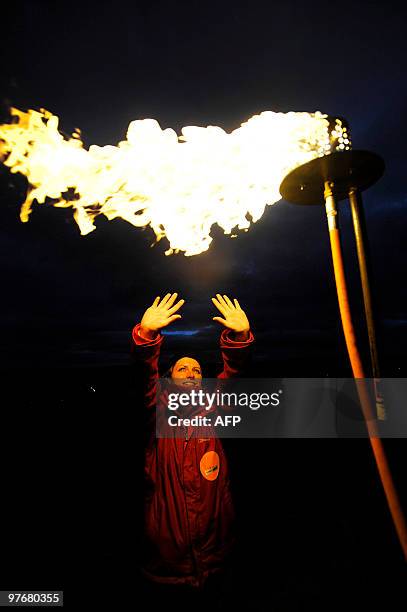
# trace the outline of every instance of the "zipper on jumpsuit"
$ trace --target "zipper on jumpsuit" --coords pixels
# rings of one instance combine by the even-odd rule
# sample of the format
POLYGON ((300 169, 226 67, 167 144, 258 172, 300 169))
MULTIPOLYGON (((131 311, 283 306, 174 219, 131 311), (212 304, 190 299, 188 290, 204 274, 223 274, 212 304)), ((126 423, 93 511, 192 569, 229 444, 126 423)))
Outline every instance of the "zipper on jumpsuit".
MULTIPOLYGON (((183 473, 184 497, 186 512, 187 524, 189 540, 194 563, 197 575, 198 587, 200 589, 203 585, 202 573, 192 539, 189 519, 187 498, 185 490, 184 475, 184 464, 183 466, 183 473)), ((185 426, 183 426, 185 435, 185 439, 183 442, 183 450, 185 456, 185 451, 192 436, 188 436, 188 428, 185 426)), ((196 457, 196 451, 195 453, 195 459, 196 457)))

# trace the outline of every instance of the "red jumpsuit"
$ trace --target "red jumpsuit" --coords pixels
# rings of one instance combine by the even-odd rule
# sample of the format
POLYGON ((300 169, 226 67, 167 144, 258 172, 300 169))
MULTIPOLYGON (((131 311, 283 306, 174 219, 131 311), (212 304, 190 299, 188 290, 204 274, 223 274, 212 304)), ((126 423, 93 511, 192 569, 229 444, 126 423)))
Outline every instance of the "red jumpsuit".
MULTIPOLYGON (((139 334, 139 324, 132 330, 133 351, 143 364, 145 380, 144 393, 146 408, 149 412, 150 436, 145 455, 145 476, 147 487, 145 503, 145 532, 147 543, 146 559, 143 569, 144 574, 152 580, 163 583, 202 586, 210 574, 221 570, 234 542, 233 529, 234 510, 231 495, 227 461, 220 438, 200 438, 198 429, 190 428, 186 439, 177 437, 157 438, 155 434, 155 410, 162 409, 160 398, 156 407, 156 398, 158 378, 158 362, 163 336, 159 335, 152 341, 145 340, 139 334)), ((217 378, 227 378, 238 376, 254 339, 251 331, 247 341, 239 342, 232 340, 229 329, 221 333, 220 344, 223 360, 223 371, 217 378)))

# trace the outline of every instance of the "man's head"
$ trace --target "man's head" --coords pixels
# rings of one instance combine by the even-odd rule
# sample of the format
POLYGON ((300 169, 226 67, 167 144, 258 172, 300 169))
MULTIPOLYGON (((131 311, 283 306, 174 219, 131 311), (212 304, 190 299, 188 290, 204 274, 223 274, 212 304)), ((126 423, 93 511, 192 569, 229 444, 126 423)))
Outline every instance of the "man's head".
POLYGON ((185 356, 177 360, 170 368, 170 376, 173 383, 185 389, 185 390, 200 387, 202 378, 202 370, 198 361, 194 358, 185 356))

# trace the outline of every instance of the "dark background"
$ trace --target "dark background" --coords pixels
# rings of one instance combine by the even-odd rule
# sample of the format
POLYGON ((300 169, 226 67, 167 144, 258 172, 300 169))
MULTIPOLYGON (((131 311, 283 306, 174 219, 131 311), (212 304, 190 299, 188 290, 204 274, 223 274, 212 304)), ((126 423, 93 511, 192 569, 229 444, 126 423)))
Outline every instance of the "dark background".
MULTIPOLYGON (((219 291, 237 297, 248 314, 256 337, 256 351, 250 371, 251 376, 350 376, 339 318, 323 207, 298 207, 283 201, 267 209, 259 223, 232 241, 213 227, 214 240, 208 252, 195 257, 165 256, 166 240, 151 248, 153 231, 136 229, 123 221, 98 218, 96 231, 82 238, 69 210, 36 205, 28 224, 20 223, 18 213, 26 191, 26 180, 0 167, 2 215, 0 253, 2 289, 0 326, 3 403, 2 452, 2 588, 65 588, 66 598, 76 608, 80 591, 87 581, 107 599, 120 589, 126 603, 134 587, 142 495, 139 476, 142 454, 136 372, 128 359, 130 330, 156 295, 177 290, 186 300, 182 322, 174 324, 166 338, 166 354, 191 347, 201 355, 205 373, 213 376, 219 366, 218 334, 210 297, 219 291)), ((405 208, 406 15, 399 3, 355 2, 134 2, 130 3, 24 1, 1 8, 1 120, 7 122, 9 105, 22 109, 43 107, 58 115, 65 134, 80 126, 85 144, 114 144, 121 140, 131 119, 150 117, 178 131, 184 125, 219 125, 228 131, 262 110, 320 112, 347 117, 355 147, 378 152, 386 162, 386 175, 364 195, 382 374, 387 377, 407 375, 405 208)), ((240 588, 253 609, 279 609, 332 608, 340 599, 351 603, 354 591, 363 601, 395 597, 404 568, 367 440, 241 440, 227 443, 241 531, 240 588)), ((357 335, 368 372, 367 342, 349 209, 345 201, 340 205, 343 248, 357 335)), ((400 493, 406 507, 404 440, 384 442, 400 493)))

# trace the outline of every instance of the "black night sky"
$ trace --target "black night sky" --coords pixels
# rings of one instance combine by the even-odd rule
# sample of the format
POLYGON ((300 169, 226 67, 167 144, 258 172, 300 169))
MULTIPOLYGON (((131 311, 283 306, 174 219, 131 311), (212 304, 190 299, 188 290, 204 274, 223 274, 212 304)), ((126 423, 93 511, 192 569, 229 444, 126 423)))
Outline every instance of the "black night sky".
MULTIPOLYGON (((91 571, 94 585, 105 571, 115 585, 132 575, 125 562, 131 546, 131 467, 138 458, 129 429, 133 421, 131 399, 130 330, 156 295, 176 290, 186 301, 182 321, 173 325, 166 339, 166 352, 192 347, 210 373, 217 367, 219 331, 210 299, 217 291, 238 298, 249 317, 256 339, 252 376, 350 376, 339 317, 324 207, 301 207, 282 201, 266 209, 262 219, 232 241, 214 227, 210 251, 196 257, 164 256, 166 239, 150 249, 155 234, 149 229, 136 229, 122 220, 96 219, 97 230, 82 238, 69 210, 36 204, 29 223, 21 224, 18 211, 26 193, 26 180, 0 165, 2 213, 0 253, 2 288, 0 327, 5 410, 13 432, 21 426, 23 436, 4 458, 7 465, 14 450, 22 465, 9 471, 10 486, 18 478, 36 499, 35 483, 53 483, 52 503, 38 502, 35 510, 21 493, 5 510, 11 530, 39 545, 41 529, 48 548, 22 556, 11 552, 0 588, 60 588, 71 594, 91 571), (61 428, 68 433, 69 443, 59 448, 61 428), (57 545, 50 533, 59 532, 65 544, 57 545), (116 528, 104 527, 111 517, 116 528)), ((59 116, 65 135, 80 127, 85 144, 115 144, 124 138, 130 120, 150 117, 178 131, 185 125, 218 125, 229 131, 261 110, 322 112, 348 119, 354 147, 378 152, 387 164, 383 178, 363 195, 382 374, 403 377, 407 371, 406 249, 405 120, 407 110, 405 9, 397 2, 252 2, 246 1, 94 3, 26 0, 1 8, 0 123, 9 121, 8 107, 46 109, 59 116)), ((280 591, 291 592, 287 609, 293 610, 308 588, 299 587, 305 566, 317 568, 307 583, 316 606, 325 584, 328 610, 342 577, 360 571, 365 584, 354 580, 361 598, 375 563, 396 568, 382 587, 389 598, 401 559, 366 440, 339 446, 328 441, 302 442, 263 440, 250 445, 256 461, 268 461, 279 469, 262 468, 245 492, 235 484, 241 511, 250 514, 250 495, 261 506, 259 522, 269 520, 264 505, 270 494, 270 556, 255 548, 263 537, 257 525, 243 532, 243 540, 253 558, 261 559, 260 584, 266 584, 265 562, 291 569, 278 574, 280 591), (317 577, 325 562, 332 565, 331 583, 317 577), (323 456, 332 471, 326 477, 319 462, 323 456), (296 542, 301 549, 298 555, 287 552, 296 542), (326 542, 336 537, 335 555, 326 542), (370 539, 373 530, 377 538, 376 549, 370 539), (280 520, 279 534, 271 529, 280 520)), ((367 371, 369 367, 363 308, 349 205, 340 203, 342 242, 356 328, 367 371)), ((400 464, 406 451, 401 441, 392 443, 388 453, 403 480, 400 464)), ((230 445, 239 483, 239 447, 230 445)))

